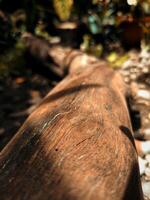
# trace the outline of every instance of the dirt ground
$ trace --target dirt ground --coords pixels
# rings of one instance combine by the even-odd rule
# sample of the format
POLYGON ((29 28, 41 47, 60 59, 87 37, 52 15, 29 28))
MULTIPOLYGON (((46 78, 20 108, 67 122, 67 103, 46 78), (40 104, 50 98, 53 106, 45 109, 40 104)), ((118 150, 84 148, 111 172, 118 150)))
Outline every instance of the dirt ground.
POLYGON ((27 70, 22 76, 16 77, 8 77, 5 79, 0 80, 0 113, 0 151, 4 147, 17 131, 21 125, 25 120, 28 116, 36 107, 41 101, 41 100, 48 92, 53 86, 52 82, 44 77, 37 74, 31 72, 31 70, 27 70))

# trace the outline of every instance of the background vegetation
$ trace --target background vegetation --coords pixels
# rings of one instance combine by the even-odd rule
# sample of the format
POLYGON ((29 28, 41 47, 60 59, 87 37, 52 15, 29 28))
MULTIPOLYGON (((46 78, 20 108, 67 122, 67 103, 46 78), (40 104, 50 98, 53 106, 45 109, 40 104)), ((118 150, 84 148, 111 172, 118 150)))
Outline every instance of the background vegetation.
POLYGON ((56 42, 60 42, 64 45, 68 46, 72 46, 76 48, 80 48, 84 51, 94 54, 96 56, 101 57, 107 54, 108 60, 113 61, 116 57, 116 52, 122 52, 123 48, 127 50, 131 48, 141 48, 141 44, 147 43, 149 42, 150 22, 150 0, 79 0, 81 1, 73 0, 21 0, 23 1, 16 0, 12 1, 6 0, 0 0, 0 76, 7 76, 10 72, 17 73, 24 61, 22 56, 25 49, 22 43, 20 43, 20 36, 27 31, 44 38, 50 42, 54 43, 56 42))

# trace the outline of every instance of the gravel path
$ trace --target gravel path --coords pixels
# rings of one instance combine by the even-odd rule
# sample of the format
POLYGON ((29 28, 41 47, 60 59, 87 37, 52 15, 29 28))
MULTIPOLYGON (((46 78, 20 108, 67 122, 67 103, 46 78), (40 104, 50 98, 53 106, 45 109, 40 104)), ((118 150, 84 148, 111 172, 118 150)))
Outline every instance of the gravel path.
POLYGON ((133 99, 131 101, 132 116, 133 114, 132 119, 134 128, 135 138, 137 138, 143 141, 145 146, 147 150, 146 154, 139 157, 139 161, 140 169, 142 184, 143 191, 145 195, 145 200, 150 199, 150 51, 148 51, 149 50, 145 48, 140 53, 135 51, 131 51, 129 54, 129 59, 125 62, 120 70, 119 70, 123 76, 126 83, 130 86, 132 94, 133 99))

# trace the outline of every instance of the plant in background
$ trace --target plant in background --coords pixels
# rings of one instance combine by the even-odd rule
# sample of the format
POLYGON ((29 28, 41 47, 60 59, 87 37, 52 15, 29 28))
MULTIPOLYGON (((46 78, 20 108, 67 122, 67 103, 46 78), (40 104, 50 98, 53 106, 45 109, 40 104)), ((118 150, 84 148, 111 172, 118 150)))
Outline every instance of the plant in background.
POLYGON ((62 21, 68 20, 71 14, 72 9, 73 5, 73 0, 53 0, 53 4, 56 12, 59 17, 62 21))

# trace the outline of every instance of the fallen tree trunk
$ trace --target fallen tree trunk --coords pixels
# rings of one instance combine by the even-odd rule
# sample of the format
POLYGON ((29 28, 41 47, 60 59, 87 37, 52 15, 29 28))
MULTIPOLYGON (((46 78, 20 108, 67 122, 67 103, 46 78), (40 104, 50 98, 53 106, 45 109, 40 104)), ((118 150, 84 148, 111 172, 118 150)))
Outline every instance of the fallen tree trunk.
POLYGON ((142 200, 143 198, 140 181, 139 171, 136 151, 132 134, 132 130, 125 99, 126 90, 120 76, 116 74, 108 67, 106 63, 102 63, 95 59, 80 52, 65 50, 57 47, 50 50, 49 53, 56 62, 70 66, 70 74, 51 91, 44 99, 37 109, 28 118, 15 136, 10 142, 2 151, 0 155, 0 188, 1 200, 27 199, 46 200, 136 200, 142 200))

